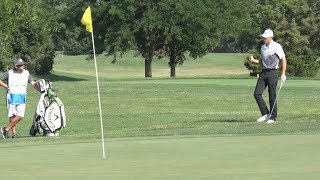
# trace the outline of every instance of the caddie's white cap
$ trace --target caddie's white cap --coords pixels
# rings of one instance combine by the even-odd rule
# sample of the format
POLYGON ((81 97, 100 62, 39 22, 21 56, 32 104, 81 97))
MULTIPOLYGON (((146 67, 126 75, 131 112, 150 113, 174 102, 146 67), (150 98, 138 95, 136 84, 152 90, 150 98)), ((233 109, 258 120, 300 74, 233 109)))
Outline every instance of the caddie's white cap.
POLYGON ((273 31, 270 29, 266 29, 262 35, 260 36, 264 38, 270 37, 273 37, 273 31))

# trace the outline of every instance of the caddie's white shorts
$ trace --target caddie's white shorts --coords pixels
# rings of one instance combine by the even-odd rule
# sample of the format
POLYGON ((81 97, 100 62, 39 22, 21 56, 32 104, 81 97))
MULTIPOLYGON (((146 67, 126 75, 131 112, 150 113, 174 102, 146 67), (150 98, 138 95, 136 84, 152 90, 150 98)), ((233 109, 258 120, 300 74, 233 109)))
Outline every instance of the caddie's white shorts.
POLYGON ((9 104, 7 105, 8 111, 8 116, 9 118, 15 115, 16 116, 24 117, 25 111, 25 105, 27 104, 19 104, 17 105, 13 104, 9 104))

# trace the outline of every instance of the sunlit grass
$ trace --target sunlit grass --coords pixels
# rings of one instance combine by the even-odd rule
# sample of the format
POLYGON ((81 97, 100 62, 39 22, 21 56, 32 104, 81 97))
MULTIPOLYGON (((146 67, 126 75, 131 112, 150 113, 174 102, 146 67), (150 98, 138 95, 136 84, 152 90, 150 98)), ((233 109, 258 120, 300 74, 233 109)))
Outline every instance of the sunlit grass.
MULTIPOLYGON (((317 140, 319 138, 320 120, 320 80, 300 80, 289 78, 282 88, 279 98, 277 124, 256 123, 256 119, 260 116, 253 94, 257 78, 250 77, 243 65, 244 54, 210 54, 201 59, 196 60, 188 59, 183 65, 177 67, 177 78, 170 80, 167 60, 155 60, 153 66, 153 78, 144 79, 144 60, 129 53, 118 59, 117 64, 110 64, 111 58, 98 57, 99 75, 104 131, 106 140, 107 160, 101 162, 101 133, 94 62, 86 60, 86 56, 57 56, 52 75, 34 78, 49 78, 65 106, 68 127, 62 130, 59 137, 51 138, 39 136, 31 138, 28 134, 39 95, 29 86, 27 107, 24 120, 16 127, 21 138, 15 139, 0 140, 0 154, 4 165, 0 169, 0 177, 6 178, 39 179, 51 177, 62 179, 104 179, 108 177, 112 179, 250 179, 268 179, 272 177, 286 179, 319 179, 319 163, 317 153, 320 146, 317 140), (20 169, 15 174, 12 168, 20 169)), ((5 101, 0 102, 0 112, 3 116, 1 123, 3 127, 7 123, 5 101)), ((264 96, 268 103, 267 91, 264 96)))

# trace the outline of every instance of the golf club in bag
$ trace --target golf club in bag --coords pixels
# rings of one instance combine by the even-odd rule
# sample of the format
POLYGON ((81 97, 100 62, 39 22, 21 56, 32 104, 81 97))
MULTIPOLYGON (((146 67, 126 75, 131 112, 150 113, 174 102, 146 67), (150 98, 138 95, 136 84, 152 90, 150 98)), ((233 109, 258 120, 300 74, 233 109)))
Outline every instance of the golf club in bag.
POLYGON ((33 119, 33 123, 31 127, 29 132, 31 136, 35 136, 37 134, 42 134, 46 136, 58 136, 61 129, 65 127, 66 125, 66 121, 64 109, 64 106, 62 102, 57 96, 55 92, 52 88, 52 83, 47 80, 41 79, 37 81, 37 83, 41 91, 41 95, 36 109, 34 115, 33 119))
POLYGON ((276 97, 275 101, 271 110, 267 117, 269 120, 271 118, 273 111, 278 99, 278 97, 280 93, 282 87, 284 83, 282 80, 277 94, 276 97))

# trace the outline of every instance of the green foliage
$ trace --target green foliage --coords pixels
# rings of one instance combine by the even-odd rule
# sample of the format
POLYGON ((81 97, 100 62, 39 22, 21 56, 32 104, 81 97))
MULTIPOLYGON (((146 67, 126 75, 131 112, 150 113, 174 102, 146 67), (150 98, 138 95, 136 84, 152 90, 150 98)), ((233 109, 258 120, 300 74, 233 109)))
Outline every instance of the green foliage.
POLYGON ((51 15, 46 12, 41 0, 29 1, 24 1, 20 0, 15 2, 6 1, 0 6, 2 10, 0 16, 5 21, 0 21, 1 26, 6 27, 0 30, 0 33, 4 35, 1 40, 3 46, 1 46, 1 61, 0 66, 1 70, 5 70, 10 67, 13 57, 20 57, 28 62, 28 68, 32 73, 39 74, 47 74, 51 71, 53 66, 54 52, 51 34, 55 29, 54 24, 50 20, 51 15), (7 12, 2 12, 4 8, 7 12))
POLYGON ((290 76, 307 77, 315 77, 317 74, 319 70, 320 66, 319 62, 317 60, 317 56, 314 56, 313 53, 307 50, 303 50, 305 51, 299 53, 299 55, 289 53, 288 55, 287 53, 287 57, 290 61, 287 68, 288 69, 288 73, 290 76))
POLYGON ((91 4, 96 48, 96 54, 104 53, 116 57, 129 50, 136 50, 150 64, 149 71, 154 57, 161 58, 165 56, 169 59, 169 66, 174 67, 178 64, 182 64, 188 55, 194 58, 199 58, 206 54, 209 50, 217 52, 249 52, 255 49, 259 49, 261 40, 259 36, 267 27, 275 31, 275 40, 284 46, 288 61, 288 75, 297 76, 313 76, 317 71, 318 64, 314 62, 319 56, 318 46, 320 42, 319 29, 320 20, 319 13, 319 0, 300 1, 296 0, 256 0, 238 1, 234 0, 194 1, 180 1, 166 0, 156 1, 146 0, 140 1, 124 0, 120 2, 116 0, 101 1, 98 5, 95 0, 86 1, 82 0, 63 1, 47 0, 54 9, 60 32, 55 34, 56 51, 64 49, 67 54, 85 54, 92 53, 90 37, 79 22, 86 7, 91 4))
POLYGON ((53 60, 55 56, 53 47, 54 47, 51 39, 49 34, 41 29, 44 27, 37 27, 37 24, 30 23, 32 24, 25 24, 12 32, 14 41, 12 42, 13 53, 16 57, 20 57, 28 62, 28 70, 36 74, 42 75, 47 74, 52 70, 53 66, 53 60))
POLYGON ((217 46, 212 48, 212 52, 248 52, 256 47, 257 39, 253 37, 260 32, 259 27, 255 21, 255 18, 258 4, 257 0, 248 0, 244 1, 230 0, 221 0, 217 2, 217 6, 216 15, 214 18, 218 23, 216 28, 216 31, 220 32, 218 38, 220 42, 217 46))
POLYGON ((16 28, 17 27, 16 18, 13 14, 14 14, 14 10, 15 6, 14 7, 14 2, 9 0, 3 0, 0 4, 0 27, 1 25, 0 32, 0 69, 5 71, 8 67, 10 63, 12 56, 12 49, 10 45, 11 41, 12 41, 11 30, 16 28))
POLYGON ((82 36, 81 33, 83 33, 83 27, 75 26, 74 25, 71 32, 71 30, 67 30, 60 32, 61 37, 59 37, 58 51, 59 50, 63 50, 64 52, 64 54, 73 55, 88 54, 92 51, 92 47, 91 36, 88 32, 87 36, 82 36))
POLYGON ((95 23, 96 13, 96 8, 93 2, 95 1, 77 0, 73 0, 71 1, 67 0, 63 0, 56 4, 50 4, 54 9, 53 13, 55 14, 55 21, 58 25, 58 31, 54 33, 53 38, 54 36, 55 51, 63 51, 64 54, 74 55, 87 54, 92 54, 92 46, 91 37, 90 33, 88 33, 80 22, 81 19, 86 8, 91 4, 92 15, 94 27, 94 31, 97 36, 95 38, 96 42, 96 49, 97 53, 102 53, 104 47, 102 45, 102 48, 98 36, 99 38, 100 34, 95 32, 97 27, 95 23))
MULTIPOLYGON (((251 71, 250 74, 250 76, 257 76, 257 73, 258 75, 261 71, 261 65, 259 64, 253 63, 249 61, 249 56, 247 56, 247 57, 244 61, 244 65, 247 69, 251 71)), ((259 59, 259 54, 258 52, 254 52, 253 55, 253 56, 255 59, 259 59)))
POLYGON ((187 54, 194 58, 198 58, 208 53, 209 48, 217 46, 219 41, 219 34, 229 32, 238 32, 242 28, 238 24, 233 26, 227 24, 236 24, 231 22, 233 18, 241 16, 245 20, 248 14, 243 8, 246 4, 237 3, 236 1, 231 3, 227 1, 175 1, 171 0, 153 1, 148 0, 136 2, 130 1, 124 1, 120 2, 111 0, 105 2, 103 1, 99 6, 95 7, 96 11, 94 18, 97 23, 96 33, 99 34, 99 40, 104 40, 104 45, 99 44, 104 48, 109 56, 119 51, 124 53, 129 49, 135 49, 150 63, 155 55, 159 58, 166 56, 169 58, 169 66, 174 67, 178 64, 182 64, 187 54), (236 3, 240 5, 239 9, 235 10, 228 8, 221 9, 221 6, 232 6, 236 3), (230 23, 227 23, 221 18, 227 14, 229 14, 228 18, 230 23), (236 12, 241 8, 242 12, 236 12))
POLYGON ((320 19, 319 10, 319 0, 315 1, 284 0, 283 0, 267 0, 261 1, 258 7, 259 12, 255 20, 255 21, 259 22, 260 31, 262 32, 267 28, 274 30, 275 40, 281 44, 286 52, 287 64, 287 71, 289 76, 301 76, 314 77, 317 73, 320 67, 318 62, 316 61, 319 56, 318 46, 319 38, 320 19))
POLYGON ((161 3, 161 16, 164 20, 161 27, 164 28, 164 53, 169 59, 169 66, 174 66, 179 63, 182 64, 185 59, 185 55, 189 54, 189 55, 195 59, 204 55, 207 54, 209 47, 215 46, 216 40, 213 38, 211 38, 212 32, 214 25, 214 21, 211 20, 214 18, 215 7, 214 3, 206 1, 169 1, 171 0, 161 3))

